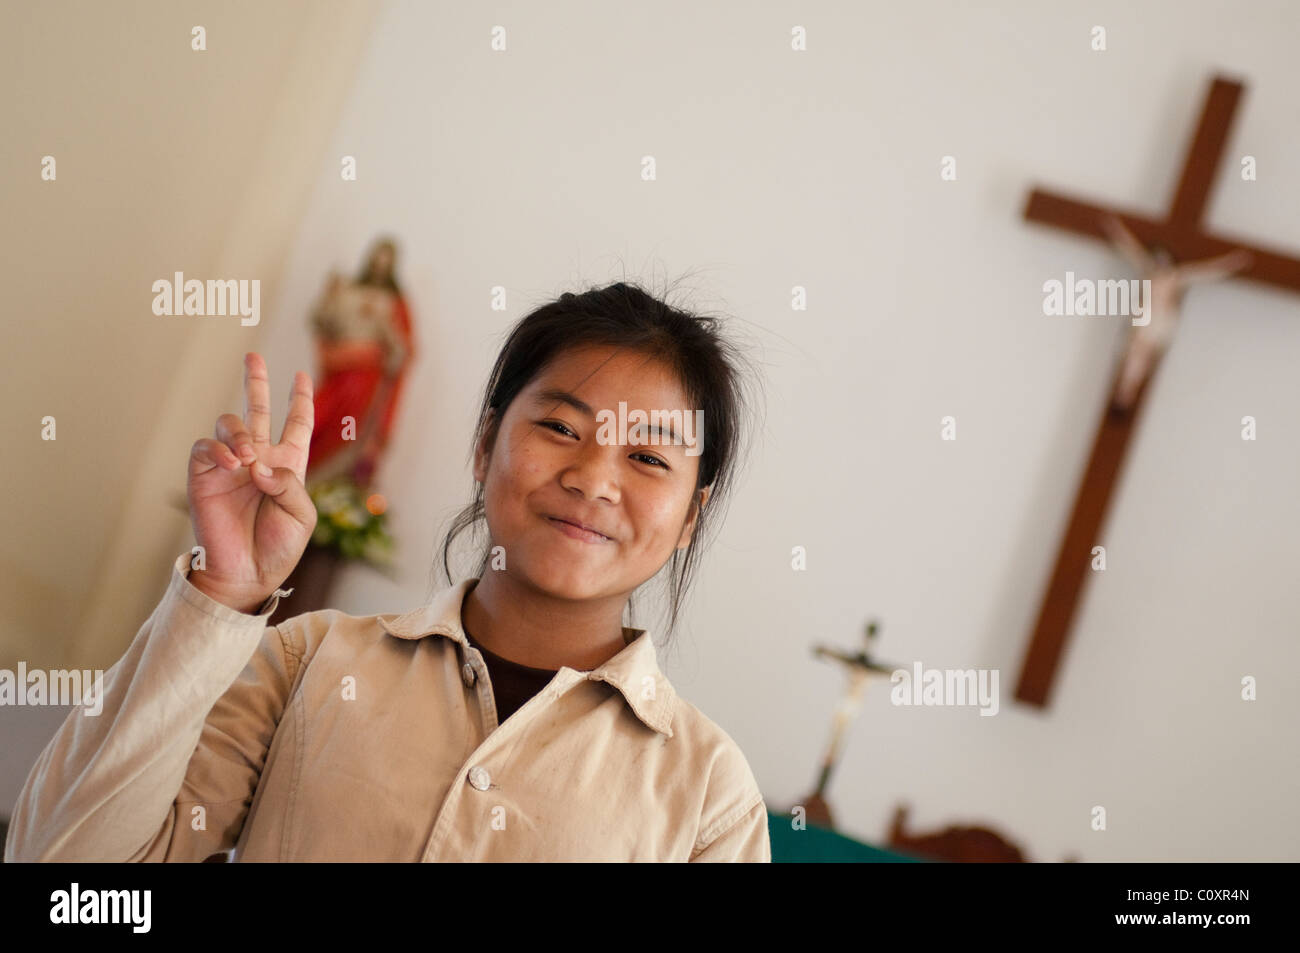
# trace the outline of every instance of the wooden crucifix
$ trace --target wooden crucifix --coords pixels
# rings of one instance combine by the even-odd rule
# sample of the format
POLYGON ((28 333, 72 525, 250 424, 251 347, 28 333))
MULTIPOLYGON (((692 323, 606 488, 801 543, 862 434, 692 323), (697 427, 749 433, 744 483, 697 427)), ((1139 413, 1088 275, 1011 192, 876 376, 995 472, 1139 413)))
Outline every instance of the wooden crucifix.
POLYGON ((1150 329, 1132 327, 1129 346, 1116 374, 1023 663, 1016 688, 1016 700, 1040 706, 1046 704, 1103 521, 1149 384, 1174 327, 1182 293, 1191 279, 1234 272, 1240 277, 1300 292, 1300 260, 1266 248, 1211 233, 1200 225, 1244 85, 1218 76, 1213 80, 1188 152, 1168 216, 1162 221, 1033 188, 1024 210, 1024 219, 1114 241, 1129 259, 1147 262, 1153 298, 1146 305, 1150 329))

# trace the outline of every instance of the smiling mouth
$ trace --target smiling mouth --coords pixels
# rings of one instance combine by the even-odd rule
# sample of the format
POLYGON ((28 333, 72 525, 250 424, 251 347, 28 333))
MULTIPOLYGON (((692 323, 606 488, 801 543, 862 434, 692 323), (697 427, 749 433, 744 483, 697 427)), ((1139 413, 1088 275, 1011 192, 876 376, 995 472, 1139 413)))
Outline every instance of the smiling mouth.
POLYGON ((567 521, 547 516, 548 521, 557 529, 571 538, 587 542, 596 543, 611 542, 610 538, 594 531, 588 530, 567 521))

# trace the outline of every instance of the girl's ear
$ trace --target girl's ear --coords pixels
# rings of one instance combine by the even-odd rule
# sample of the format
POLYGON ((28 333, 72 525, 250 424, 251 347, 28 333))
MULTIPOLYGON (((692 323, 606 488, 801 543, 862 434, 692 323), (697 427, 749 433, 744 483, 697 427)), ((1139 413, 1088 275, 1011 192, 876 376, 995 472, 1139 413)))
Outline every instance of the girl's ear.
POLYGON ((711 492, 711 486, 706 486, 698 492, 698 503, 692 508, 692 512, 688 518, 678 542, 677 549, 682 549, 689 545, 698 521, 699 515, 711 492))
POLYGON ((480 437, 475 446, 473 471, 476 482, 485 483, 488 465, 490 461, 490 448, 493 442, 497 424, 496 413, 495 409, 490 409, 481 430, 480 437))

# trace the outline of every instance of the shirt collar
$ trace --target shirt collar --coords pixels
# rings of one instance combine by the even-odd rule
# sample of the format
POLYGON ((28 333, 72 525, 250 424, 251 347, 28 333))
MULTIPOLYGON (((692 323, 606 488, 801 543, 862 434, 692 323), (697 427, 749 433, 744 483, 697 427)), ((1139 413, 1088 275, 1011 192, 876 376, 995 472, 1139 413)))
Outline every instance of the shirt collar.
MULTIPOLYGON (((588 679, 605 681, 619 690, 635 714, 649 727, 669 737, 673 735, 671 725, 676 693, 659 668, 653 643, 647 630, 624 626, 623 632, 626 645, 619 653, 593 670, 577 673, 588 679)), ((415 640, 430 635, 441 635, 469 648, 462 624, 461 610, 466 592, 478 579, 471 576, 441 591, 427 604, 399 615, 386 614, 377 617, 381 627, 389 634, 402 639, 415 640)))

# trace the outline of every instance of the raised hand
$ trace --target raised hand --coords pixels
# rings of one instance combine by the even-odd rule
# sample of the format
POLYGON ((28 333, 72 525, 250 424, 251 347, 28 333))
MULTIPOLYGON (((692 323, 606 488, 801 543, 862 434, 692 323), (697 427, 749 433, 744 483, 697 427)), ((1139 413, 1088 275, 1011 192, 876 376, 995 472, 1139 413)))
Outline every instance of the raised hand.
POLYGON ((287 417, 278 444, 270 441, 269 383, 265 361, 256 351, 245 354, 245 406, 243 419, 227 412, 216 420, 215 439, 201 438, 192 445, 188 468, 187 493, 196 542, 205 548, 206 569, 191 572, 189 580, 196 588, 227 606, 249 614, 255 611, 289 575, 305 550, 317 521, 316 509, 304 485, 311 434, 314 425, 312 381, 306 372, 296 371, 287 417))

